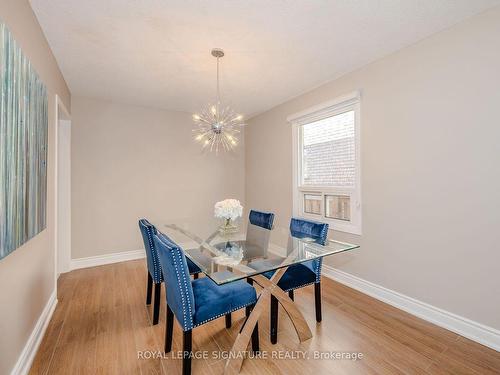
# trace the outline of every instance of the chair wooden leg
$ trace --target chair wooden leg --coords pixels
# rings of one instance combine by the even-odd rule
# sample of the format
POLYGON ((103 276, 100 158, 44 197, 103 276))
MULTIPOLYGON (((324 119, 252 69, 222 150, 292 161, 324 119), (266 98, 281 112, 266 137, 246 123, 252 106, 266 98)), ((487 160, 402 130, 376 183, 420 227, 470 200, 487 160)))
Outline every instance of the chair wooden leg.
MULTIPOLYGON (((258 322, 257 322, 252 332, 252 336, 251 341, 252 339, 252 350, 255 354, 256 353, 260 351, 259 339, 258 322)), ((255 305, 251 305, 250 308, 250 313, 252 310, 255 305)))
MULTIPOLYGON (((251 337, 252 351, 255 353, 260 351, 259 338, 258 327, 258 323, 257 321, 252 332, 251 337)), ((241 327, 240 328, 240 333, 241 333, 247 323, 248 319, 248 316, 246 316, 244 321, 241 327)), ((255 304, 247 306, 250 314, 255 306, 255 304)))
POLYGON ((314 284, 315 292, 315 304, 316 320, 317 322, 321 322, 322 321, 321 300, 321 289, 320 282, 314 284))
POLYGON ((255 354, 256 353, 260 351, 259 338, 258 324, 257 322, 252 333, 252 350, 255 354))
POLYGON ((191 373, 191 363, 192 341, 192 330, 187 330, 189 331, 184 331, 183 336, 183 355, 182 374, 185 375, 190 375, 191 373))
MULTIPOLYGON (((249 316, 252 309, 252 307, 251 306, 247 306, 245 309, 245 316, 247 317, 249 316)), ((253 279, 249 278, 247 278, 247 283, 251 285, 253 285, 253 279)))
POLYGON ((174 317, 173 312, 167 303, 166 308, 166 321, 165 342, 165 346, 164 350, 166 354, 170 352, 172 347, 173 333, 173 319, 174 317))
POLYGON ((287 293, 289 294, 289 297, 293 302, 294 298, 294 292, 295 291, 291 290, 287 293))
POLYGON ((231 328, 232 324, 232 318, 231 313, 229 313, 225 315, 225 322, 226 328, 231 328))
POLYGON ((151 303, 152 292, 152 288, 153 280, 148 270, 147 288, 146 305, 150 305, 151 303))
POLYGON ((199 273, 194 273, 193 277, 194 279, 198 279, 199 277, 199 273))
POLYGON ((159 318, 160 305, 161 293, 161 283, 157 283, 156 285, 155 283, 155 295, 153 315, 153 325, 154 325, 158 324, 159 318))
POLYGON ((278 307, 279 307, 277 298, 273 296, 271 296, 271 300, 270 325, 270 340, 272 344, 276 344, 277 342, 278 320, 278 307))

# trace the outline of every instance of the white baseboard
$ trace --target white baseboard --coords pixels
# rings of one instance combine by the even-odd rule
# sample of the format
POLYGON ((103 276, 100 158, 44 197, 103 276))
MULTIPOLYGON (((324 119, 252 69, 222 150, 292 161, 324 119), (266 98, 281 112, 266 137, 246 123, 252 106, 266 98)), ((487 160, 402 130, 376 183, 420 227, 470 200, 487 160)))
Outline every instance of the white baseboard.
POLYGON ((19 357, 17 362, 11 372, 11 375, 23 375, 28 374, 36 354, 43 338, 46 330, 57 304, 56 291, 54 291, 49 298, 38 320, 19 357))
POLYGON ((89 257, 73 259, 71 261, 71 270, 73 270, 103 265, 121 262, 139 259, 145 258, 145 253, 144 249, 139 249, 141 250, 136 250, 121 252, 89 257))
POLYGON ((323 275, 352 288, 395 307, 467 338, 500 352, 500 331, 428 304, 394 291, 355 276, 327 265, 323 264, 323 275))
MULTIPOLYGON (((88 257, 72 259, 70 265, 70 270, 73 270, 98 266, 115 263, 133 260, 141 259, 146 257, 145 249, 139 249, 130 251, 120 252, 88 257)), ((192 248, 197 246, 197 244, 194 240, 189 242, 185 242, 178 244, 183 248, 192 248)))

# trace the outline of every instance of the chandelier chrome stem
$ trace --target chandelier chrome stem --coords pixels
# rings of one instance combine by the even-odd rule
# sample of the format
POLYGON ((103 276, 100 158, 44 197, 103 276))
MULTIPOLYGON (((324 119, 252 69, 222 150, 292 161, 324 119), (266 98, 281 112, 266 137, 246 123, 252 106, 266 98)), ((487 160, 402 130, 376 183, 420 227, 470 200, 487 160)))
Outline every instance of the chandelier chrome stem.
POLYGON ((219 61, 220 57, 217 57, 217 82, 216 86, 217 88, 216 99, 216 103, 219 104, 220 102, 220 92, 219 75, 219 61))

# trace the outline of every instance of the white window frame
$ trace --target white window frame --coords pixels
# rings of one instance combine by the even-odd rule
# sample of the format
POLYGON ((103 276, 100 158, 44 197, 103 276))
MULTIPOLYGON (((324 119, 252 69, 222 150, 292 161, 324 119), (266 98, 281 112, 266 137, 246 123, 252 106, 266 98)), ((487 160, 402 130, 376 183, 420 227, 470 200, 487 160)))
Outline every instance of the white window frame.
POLYGON ((318 105, 295 114, 288 116, 287 121, 292 125, 293 153, 293 216, 329 223, 331 229, 338 231, 361 235, 362 231, 361 177, 361 164, 360 141, 361 137, 360 120, 360 93, 357 91, 352 93, 318 105), (300 134, 303 125, 340 114, 353 109, 355 113, 355 185, 354 189, 344 188, 336 188, 320 186, 301 185, 302 167, 302 159, 301 155, 302 145, 302 138, 300 134), (350 195, 350 206, 351 220, 349 221, 329 218, 325 216, 325 195, 350 195), (321 199, 322 215, 304 213, 304 195, 309 193, 316 194, 321 194, 322 200, 321 199))

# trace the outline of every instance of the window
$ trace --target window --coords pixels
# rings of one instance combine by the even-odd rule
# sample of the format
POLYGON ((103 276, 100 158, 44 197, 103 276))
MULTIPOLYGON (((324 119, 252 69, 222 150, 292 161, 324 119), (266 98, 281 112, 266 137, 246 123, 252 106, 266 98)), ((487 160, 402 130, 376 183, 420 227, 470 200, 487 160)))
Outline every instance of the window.
POLYGON ((355 93, 345 97, 313 108, 287 118, 293 124, 294 152, 294 215, 306 218, 314 219, 329 223, 332 229, 361 235, 360 154, 359 144, 360 130, 359 122, 360 112, 359 94, 355 93))
POLYGON ((305 193, 303 194, 304 200, 304 212, 310 214, 321 215, 322 209, 321 211, 321 206, 322 198, 321 194, 309 194, 305 193))

